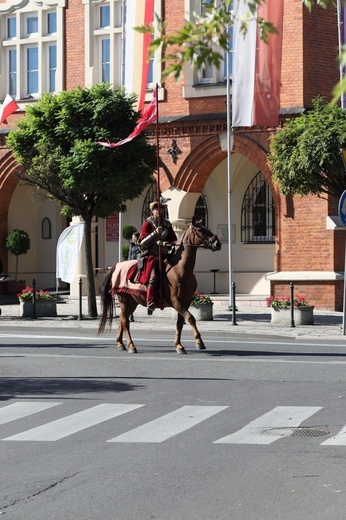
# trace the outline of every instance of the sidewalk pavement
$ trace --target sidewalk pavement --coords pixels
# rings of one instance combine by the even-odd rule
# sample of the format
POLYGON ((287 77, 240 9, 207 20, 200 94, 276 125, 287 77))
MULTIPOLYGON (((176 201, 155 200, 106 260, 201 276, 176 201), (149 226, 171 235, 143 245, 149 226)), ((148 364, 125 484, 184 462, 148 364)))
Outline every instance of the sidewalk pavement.
MULTIPOLYGON (((314 310, 314 324, 309 326, 279 327, 271 325, 271 309, 263 306, 250 306, 237 300, 236 325, 234 325, 232 311, 228 310, 227 295, 214 300, 214 321, 199 321, 197 325, 201 333, 205 332, 228 333, 232 335, 265 335, 275 337, 287 337, 303 339, 332 339, 346 340, 346 336, 343 333, 343 312, 314 310)), ((31 328, 48 328, 53 330, 72 329, 85 329, 96 335, 99 319, 90 319, 87 315, 87 300, 83 296, 82 303, 82 319, 79 319, 80 309, 79 299, 67 296, 59 297, 57 307, 57 317, 32 319, 20 317, 20 307, 16 297, 0 295, 0 334, 5 332, 6 327, 31 328)), ((174 331, 176 326, 171 307, 163 310, 157 309, 151 317, 147 315, 146 308, 138 306, 134 314, 135 321, 131 323, 131 331, 136 332, 143 330, 149 330, 156 331, 161 330, 174 331)), ((119 308, 116 305, 116 316, 114 320, 112 329, 115 333, 118 322, 119 308)), ((99 314, 101 311, 99 297, 97 303, 99 314)), ((185 324, 184 330, 189 328, 189 324, 185 324)))

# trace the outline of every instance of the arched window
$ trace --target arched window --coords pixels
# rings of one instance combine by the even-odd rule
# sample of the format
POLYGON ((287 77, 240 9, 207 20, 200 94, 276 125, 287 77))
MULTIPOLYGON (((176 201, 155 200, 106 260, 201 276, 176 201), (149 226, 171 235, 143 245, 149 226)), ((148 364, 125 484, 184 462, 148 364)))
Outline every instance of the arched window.
POLYGON ((241 224, 241 241, 247 243, 251 242, 270 243, 275 242, 275 209, 272 194, 269 186, 265 178, 261 172, 258 172, 249 185, 247 189, 242 203, 241 224))
MULTIPOLYGON (((150 203, 157 200, 157 189, 156 184, 153 184, 149 189, 144 200, 143 206, 142 209, 142 224, 151 214, 149 206, 150 203)), ((166 207, 164 215, 164 218, 168 219, 168 210, 166 207)))
POLYGON ((205 197, 202 193, 197 201, 195 208, 194 213, 194 214, 197 220, 201 222, 203 226, 208 227, 208 211, 205 197))
POLYGON ((46 217, 42 220, 41 229, 41 233, 42 239, 51 239, 51 224, 50 220, 46 217))

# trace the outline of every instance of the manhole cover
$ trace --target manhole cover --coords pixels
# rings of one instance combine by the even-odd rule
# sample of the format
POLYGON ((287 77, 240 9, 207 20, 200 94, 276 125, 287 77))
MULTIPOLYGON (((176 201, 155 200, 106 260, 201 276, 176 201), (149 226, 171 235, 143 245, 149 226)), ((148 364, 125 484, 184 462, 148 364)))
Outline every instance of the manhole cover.
POLYGON ((292 436, 295 437, 312 437, 323 436, 328 434, 331 432, 325 427, 281 427, 279 428, 271 428, 262 430, 261 434, 266 435, 284 437, 292 436))

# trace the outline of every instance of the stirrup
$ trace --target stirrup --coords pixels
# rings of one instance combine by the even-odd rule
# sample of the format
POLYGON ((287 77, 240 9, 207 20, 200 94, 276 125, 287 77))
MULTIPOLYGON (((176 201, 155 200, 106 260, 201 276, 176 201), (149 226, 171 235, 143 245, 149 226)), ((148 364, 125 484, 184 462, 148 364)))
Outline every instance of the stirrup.
POLYGON ((153 302, 149 303, 148 303, 147 307, 147 311, 148 315, 152 315, 154 310, 155 310, 155 303, 153 302))

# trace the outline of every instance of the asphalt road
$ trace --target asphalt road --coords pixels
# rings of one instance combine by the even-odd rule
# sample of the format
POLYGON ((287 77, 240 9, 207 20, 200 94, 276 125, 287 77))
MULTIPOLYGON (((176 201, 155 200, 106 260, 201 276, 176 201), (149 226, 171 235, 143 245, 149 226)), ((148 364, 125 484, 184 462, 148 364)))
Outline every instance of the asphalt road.
POLYGON ((227 334, 203 333, 208 351, 196 351, 190 335, 186 334, 184 341, 188 356, 178 356, 173 349, 171 333, 163 332, 134 334, 139 352, 136 356, 114 350, 114 333, 96 338, 91 331, 7 328, 0 332, 0 514, 15 520, 79 519, 128 520, 210 520, 276 520, 344 518, 346 501, 346 464, 345 343, 341 341, 302 341, 271 337, 231 337, 227 334))

